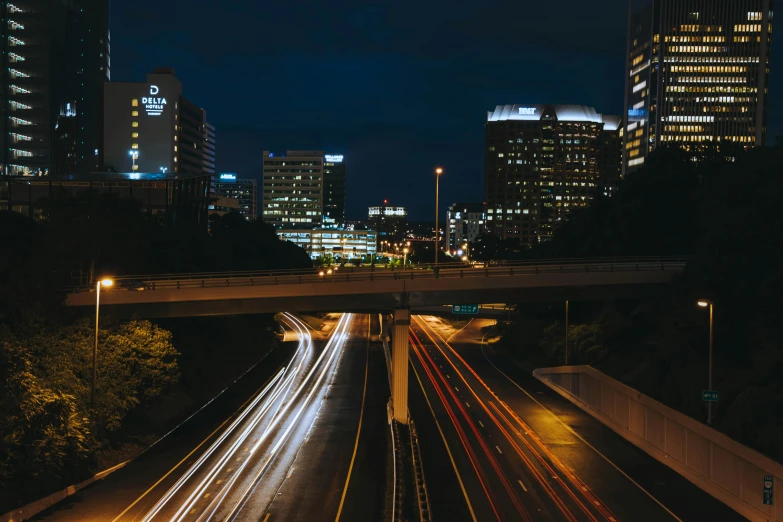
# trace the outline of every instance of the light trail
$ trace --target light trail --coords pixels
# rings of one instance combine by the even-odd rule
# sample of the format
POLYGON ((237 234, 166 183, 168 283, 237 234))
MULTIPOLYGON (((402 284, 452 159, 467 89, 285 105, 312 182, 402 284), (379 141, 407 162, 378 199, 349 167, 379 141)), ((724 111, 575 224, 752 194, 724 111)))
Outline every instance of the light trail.
POLYGON ((347 337, 346 332, 353 318, 346 313, 338 320, 327 343, 315 361, 313 342, 307 326, 295 316, 286 313, 282 315, 283 323, 299 335, 299 343, 291 359, 236 417, 231 423, 149 511, 143 518, 145 522, 164 517, 163 510, 177 510, 174 514, 164 519, 180 522, 186 519, 209 520, 214 517, 237 482, 248 478, 243 473, 258 450, 274 436, 277 440, 273 447, 265 453, 266 459, 229 513, 229 517, 235 516, 247 502, 248 497, 296 426, 331 367, 334 360, 341 351, 347 337), (242 446, 257 436, 252 449, 245 449, 241 458, 236 458, 242 446), (226 469, 231 461, 243 458, 243 462, 236 471, 226 469), (223 471, 234 471, 229 480, 224 483, 216 478, 223 471), (196 507, 200 500, 212 497, 204 509, 196 507), (178 495, 186 495, 186 499, 176 506, 172 506, 178 495), (215 496, 207 492, 211 486, 219 486, 220 490, 215 496), (289 412, 296 404, 300 405, 293 414, 289 412), (303 377, 304 369, 311 364, 309 371, 303 377), (285 419, 284 429, 278 429, 285 419), (309 387, 309 393, 301 397, 309 387))
MULTIPOLYGON (((473 369, 435 329, 414 317, 414 320, 448 361, 482 406, 488 415, 504 435, 518 454, 528 466, 545 489, 559 506, 562 502, 545 479, 524 454, 514 439, 497 419, 502 419, 552 477, 556 480, 566 493, 591 521, 597 521, 590 508, 594 509, 608 522, 617 522, 617 517, 578 476, 559 459, 554 453, 516 413, 503 401, 492 390, 473 369), (495 413, 493 415, 452 360, 427 330, 432 331, 448 349, 486 390, 503 408, 506 412, 522 429, 527 437, 522 434, 506 415, 490 400, 489 405, 495 413), (588 501, 587 505, 575 494, 578 493, 588 501), (571 482, 571 486, 562 479, 563 475, 571 482), (530 444, 528 438, 536 443, 536 447, 530 444), (553 469, 549 462, 558 470, 553 469), (549 463, 543 456, 548 457, 549 463)), ((563 504, 561 509, 567 507, 563 504)))

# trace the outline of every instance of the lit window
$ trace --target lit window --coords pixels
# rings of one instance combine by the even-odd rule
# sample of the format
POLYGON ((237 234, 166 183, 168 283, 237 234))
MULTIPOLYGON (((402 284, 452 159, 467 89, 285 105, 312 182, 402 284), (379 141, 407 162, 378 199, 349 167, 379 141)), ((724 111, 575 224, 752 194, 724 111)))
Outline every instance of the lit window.
POLYGON ((174 162, 177 162, 178 160, 177 156, 174 157, 174 162))
POLYGON ((132 127, 135 128, 137 128, 139 125, 137 121, 133 121, 132 123, 132 127))
POLYGON ((132 167, 133 172, 134 171, 137 171, 139 169, 139 165, 134 164, 132 167))
POLYGON ((140 146, 136 143, 132 144, 131 148, 134 149, 138 149, 139 147, 140 146))
POLYGON ((135 110, 133 111, 132 112, 132 117, 138 117, 139 113, 139 112, 135 110))
POLYGON ((139 105, 139 100, 137 99, 132 99, 132 106, 134 107, 138 107, 139 105))
POLYGON ((177 152, 178 150, 178 148, 176 144, 174 147, 174 151, 177 152))
POLYGON ((137 132, 133 132, 132 134, 132 138, 137 138, 139 137, 139 133, 137 132))

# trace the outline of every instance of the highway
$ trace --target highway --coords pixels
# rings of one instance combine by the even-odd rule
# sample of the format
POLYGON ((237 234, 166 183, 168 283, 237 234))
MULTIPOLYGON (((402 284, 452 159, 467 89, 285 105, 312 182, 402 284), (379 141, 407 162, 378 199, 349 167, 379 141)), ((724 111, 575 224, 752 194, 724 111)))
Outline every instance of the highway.
POLYGON ((374 316, 335 315, 336 319, 325 323, 329 332, 324 341, 314 340, 309 327, 294 315, 284 314, 286 329, 296 332, 299 339, 292 354, 237 411, 193 447, 161 444, 157 456, 155 446, 142 458, 38 517, 42 520, 168 521, 249 520, 271 522, 278 520, 373 520, 382 518, 385 502, 388 447, 385 406, 389 393, 381 345, 370 341, 373 330, 377 339, 378 325, 374 316), (169 462, 164 469, 158 461, 169 462))
POLYGON ((429 316, 414 316, 410 330, 412 371, 411 410, 422 438, 428 442, 422 449, 425 469, 441 469, 438 481, 428 480, 434 517, 447 520, 600 521, 658 521, 745 520, 737 514, 630 444, 541 385, 524 379, 487 350, 482 341, 493 320, 475 319, 459 332, 440 319, 429 316))

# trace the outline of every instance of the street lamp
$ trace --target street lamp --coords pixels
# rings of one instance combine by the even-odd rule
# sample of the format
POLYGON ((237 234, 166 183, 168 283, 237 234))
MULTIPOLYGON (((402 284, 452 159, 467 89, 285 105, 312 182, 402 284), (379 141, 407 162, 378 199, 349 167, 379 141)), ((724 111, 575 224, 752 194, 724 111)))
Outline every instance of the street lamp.
POLYGON ((135 162, 137 158, 138 160, 139 154, 138 150, 130 150, 129 153, 132 159, 132 170, 135 171, 136 169, 136 164, 135 162))
POLYGON ((435 230, 435 265, 439 264, 438 263, 439 245, 439 218, 438 214, 439 210, 438 203, 439 205, 439 179, 440 175, 444 173, 444 169, 440 167, 435 168, 436 180, 436 192, 435 209, 436 213, 435 230))
POLYGON ((408 249, 407 247, 403 249, 404 257, 404 261, 403 266, 405 267, 407 263, 407 254, 409 251, 409 247, 408 249))
MULTIPOLYGON (((709 391, 712 391, 713 360, 713 309, 714 303, 709 300, 702 299, 697 302, 698 307, 709 308, 709 346, 708 369, 708 387, 709 391)), ((712 415, 712 401, 707 401, 707 423, 711 425, 712 415)))
POLYGON ((97 356, 99 337, 99 315, 100 291, 102 286, 109 287, 113 286, 113 279, 105 278, 96 282, 96 313, 95 336, 93 353, 91 399, 91 408, 95 409, 96 393, 97 369, 97 356))

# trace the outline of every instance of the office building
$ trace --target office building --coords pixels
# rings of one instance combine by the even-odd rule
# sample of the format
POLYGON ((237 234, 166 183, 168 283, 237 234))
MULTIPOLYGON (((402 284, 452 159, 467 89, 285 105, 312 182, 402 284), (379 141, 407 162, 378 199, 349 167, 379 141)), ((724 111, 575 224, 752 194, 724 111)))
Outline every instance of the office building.
POLYGON ((390 244, 401 244, 406 240, 407 218, 407 210, 405 207, 388 205, 388 201, 384 200, 383 204, 379 206, 369 207, 368 212, 368 220, 370 227, 377 232, 377 245, 379 249, 382 242, 390 244))
POLYGON ((339 226, 345 225, 346 179, 346 175, 344 155, 326 154, 324 157, 324 199, 323 214, 324 226, 328 223, 339 226))
POLYGON ((320 226, 322 222, 324 190, 324 153, 320 151, 289 151, 285 154, 277 154, 267 151, 263 151, 262 220, 278 228, 300 228, 309 229, 320 226))
POLYGON ((648 154, 661 144, 675 144, 688 149, 704 141, 717 144, 729 142, 748 147, 764 145, 766 138, 766 111, 769 81, 772 11, 772 0, 654 0, 638 7, 636 2, 630 2, 627 52, 625 102, 628 117, 625 135, 624 174, 643 165, 648 154))
POLYGON ((213 176, 210 187, 210 194, 213 199, 209 207, 209 215, 223 215, 235 209, 248 220, 254 220, 258 217, 257 200, 257 183, 255 179, 245 178, 238 178, 235 173, 221 173, 217 176, 213 176))
POLYGON ((316 259, 330 256, 341 261, 371 257, 376 254, 376 232, 371 230, 323 229, 318 228, 309 230, 294 228, 292 229, 278 229, 277 234, 280 239, 293 242, 306 250, 312 259, 316 259))
POLYGON ((456 250, 461 249, 463 244, 474 242, 483 231, 486 219, 482 203, 454 203, 448 207, 447 212, 445 232, 445 247, 449 250, 456 250))
POLYGON ((596 112, 594 108, 576 105, 498 105, 495 110, 489 112, 486 124, 485 174, 486 231, 498 237, 518 239, 523 246, 530 246, 549 239, 555 229, 573 209, 584 206, 611 181, 603 178, 602 168, 612 176, 616 175, 618 165, 612 165, 610 156, 602 157, 601 139, 619 134, 619 117, 606 117, 596 112))
POLYGON ((105 163, 108 169, 120 172, 155 172, 194 175, 213 174, 215 159, 215 128, 206 123, 206 112, 184 97, 182 85, 172 69, 158 68, 147 75, 147 82, 111 82, 105 84, 104 115, 105 163))
POLYGON ((68 1, 36 0, 17 0, 2 3, 3 51, 2 56, 2 112, 0 134, 0 173, 10 176, 40 176, 84 173, 98 170, 101 164, 102 146, 101 118, 104 82, 110 78, 108 15, 108 0, 72 0, 68 1))

